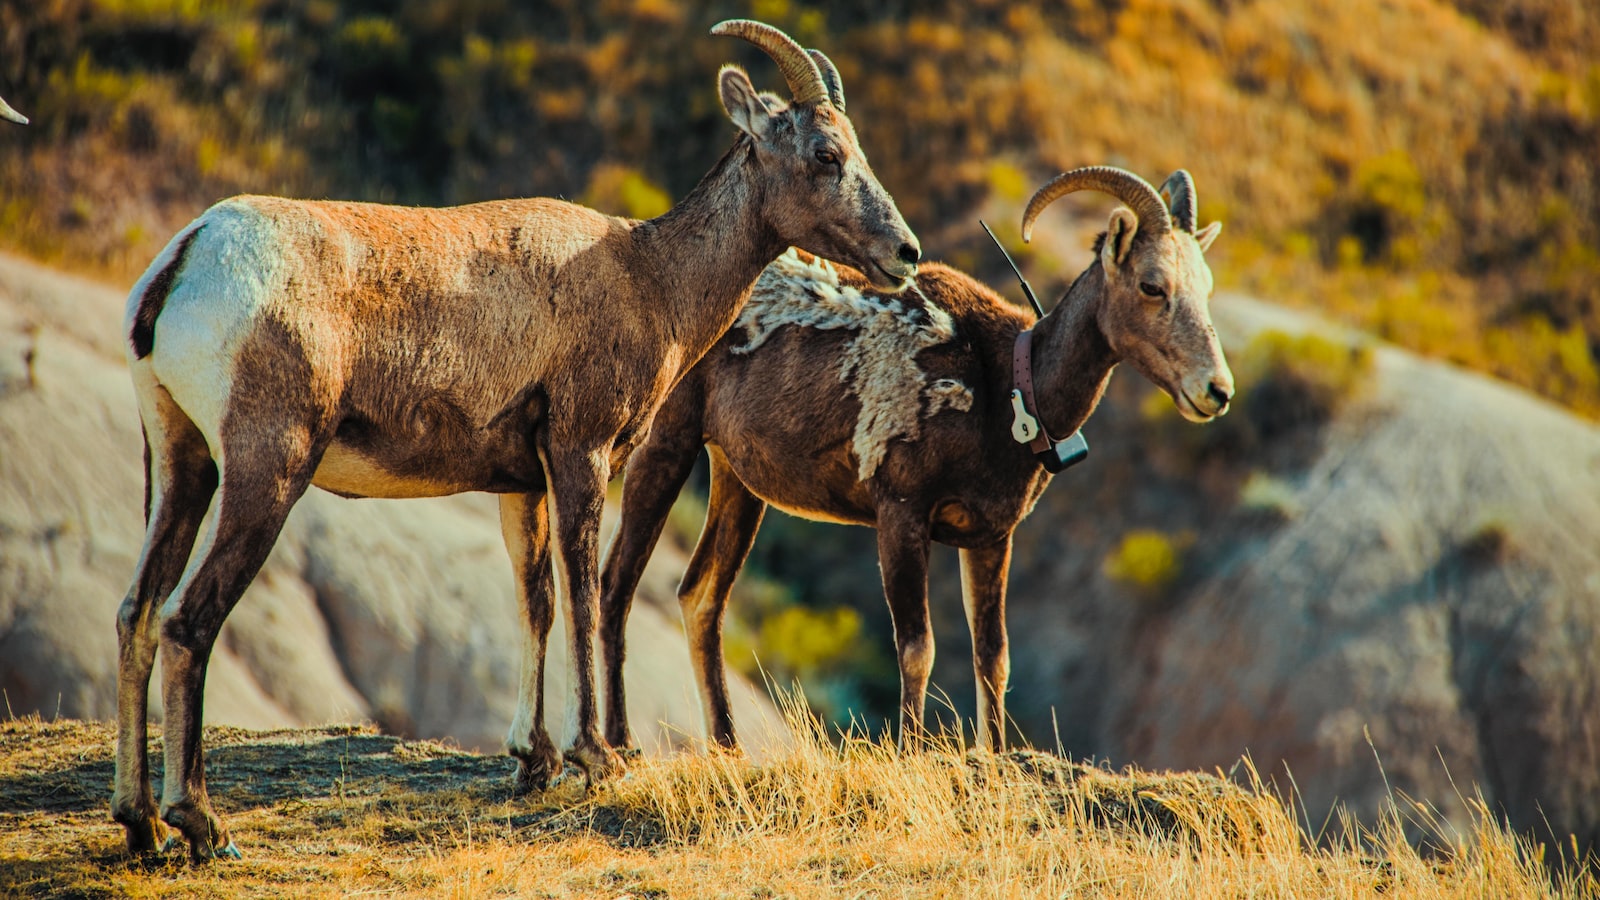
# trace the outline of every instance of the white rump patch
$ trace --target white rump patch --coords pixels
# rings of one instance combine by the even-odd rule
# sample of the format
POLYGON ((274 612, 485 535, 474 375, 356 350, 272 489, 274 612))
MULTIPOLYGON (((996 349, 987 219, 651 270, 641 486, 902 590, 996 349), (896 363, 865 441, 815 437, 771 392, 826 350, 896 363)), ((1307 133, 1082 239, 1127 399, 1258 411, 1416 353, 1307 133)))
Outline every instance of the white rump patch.
POLYGON ((736 326, 744 329, 746 340, 732 352, 748 355, 764 344, 777 329, 790 325, 821 330, 847 329, 859 332, 846 346, 840 361, 839 380, 848 384, 862 406, 853 436, 853 451, 858 461, 858 479, 865 481, 874 475, 885 455, 889 441, 896 439, 920 440, 922 420, 946 409, 969 411, 974 398, 969 388, 956 379, 938 379, 929 384, 927 375, 916 366, 915 357, 921 350, 950 341, 955 336, 950 314, 929 302, 927 306, 908 306, 898 299, 865 295, 856 288, 841 284, 834 265, 820 258, 808 264, 791 249, 770 264, 759 278, 736 326))

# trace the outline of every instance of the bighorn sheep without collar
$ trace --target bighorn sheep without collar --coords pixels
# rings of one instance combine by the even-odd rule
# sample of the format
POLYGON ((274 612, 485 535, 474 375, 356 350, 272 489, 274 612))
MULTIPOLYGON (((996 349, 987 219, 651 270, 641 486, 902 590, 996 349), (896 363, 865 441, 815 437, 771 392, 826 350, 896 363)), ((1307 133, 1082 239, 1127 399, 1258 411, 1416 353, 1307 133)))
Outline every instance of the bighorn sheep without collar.
POLYGON ((1096 408, 1116 363, 1125 360, 1168 393, 1184 416, 1199 422, 1225 413, 1234 382, 1207 310, 1214 282, 1203 256, 1221 225, 1195 232, 1193 183, 1185 171, 1170 178, 1171 212, 1153 187, 1129 172, 1096 166, 1065 173, 1041 189, 1026 208, 1024 237, 1047 204, 1072 190, 1103 190, 1128 205, 1114 209, 1093 261, 1049 314, 1037 321, 971 278, 943 265, 925 264, 916 282, 926 305, 880 296, 860 275, 794 256, 782 257, 764 272, 741 319, 673 391, 627 472, 621 524, 602 573, 601 628, 607 739, 615 747, 630 745, 622 677, 624 623, 647 559, 703 444, 710 450, 711 484, 706 522, 680 586, 679 597, 710 739, 731 746, 735 738, 724 674, 721 633, 725 604, 769 503, 804 518, 875 526, 886 598, 892 614, 901 679, 901 739, 919 734, 934 649, 927 603, 927 559, 930 539, 960 547, 964 599, 973 642, 981 741, 992 748, 1004 745, 1004 701, 1009 669, 1004 609, 1013 533, 1052 477, 1012 434, 1013 351, 1023 330, 1033 327, 1031 366, 1039 407, 1031 411, 1050 433, 1072 435, 1096 408))
POLYGON ((565 580, 576 729, 564 756, 596 779, 619 769, 621 761, 601 738, 594 694, 592 646, 598 595, 598 528, 606 483, 645 434, 668 392, 735 320, 762 268, 792 244, 860 266, 882 290, 902 289, 916 273, 917 241, 867 164, 837 91, 810 54, 772 27, 739 19, 712 29, 758 45, 779 64, 794 101, 756 92, 744 71, 728 65, 718 74, 722 103, 740 133, 729 151, 684 200, 656 220, 630 221, 551 199, 510 200, 437 210, 243 196, 219 203, 178 234, 134 287, 127 305, 130 362, 147 445, 147 536, 134 581, 119 611, 119 727, 113 812, 134 852, 157 849, 169 824, 182 833, 194 859, 238 854, 207 798, 201 750, 201 702, 206 663, 222 622, 265 560, 291 507, 311 484, 350 497, 422 497, 469 491, 500 492, 502 525, 526 619, 528 649, 508 749, 518 760, 517 789, 542 788, 562 761, 543 725, 544 648, 553 617, 552 535, 565 580), (166 719, 164 785, 159 815, 147 779, 145 712, 152 662, 159 648, 166 719), (191 562, 190 549, 215 494, 215 515, 191 562))

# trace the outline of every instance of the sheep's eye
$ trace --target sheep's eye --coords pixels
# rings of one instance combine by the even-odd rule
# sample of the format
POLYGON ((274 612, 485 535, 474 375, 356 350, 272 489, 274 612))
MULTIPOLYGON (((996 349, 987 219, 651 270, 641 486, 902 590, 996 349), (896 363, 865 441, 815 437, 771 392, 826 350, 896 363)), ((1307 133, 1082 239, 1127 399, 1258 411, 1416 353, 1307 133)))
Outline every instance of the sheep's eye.
POLYGON ((820 164, 828 166, 838 165, 839 161, 839 157, 833 151, 825 149, 820 149, 815 152, 815 158, 820 164))
POLYGON ((1165 290, 1158 286, 1148 282, 1141 282, 1139 285, 1141 292, 1154 299, 1164 299, 1167 295, 1165 290))

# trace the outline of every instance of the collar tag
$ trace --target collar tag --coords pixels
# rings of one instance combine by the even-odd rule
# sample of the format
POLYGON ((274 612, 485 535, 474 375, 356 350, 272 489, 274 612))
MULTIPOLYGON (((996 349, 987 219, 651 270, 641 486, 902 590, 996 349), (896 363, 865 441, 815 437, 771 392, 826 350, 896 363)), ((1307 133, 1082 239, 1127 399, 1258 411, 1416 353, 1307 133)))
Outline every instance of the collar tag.
POLYGON ((1014 416, 1011 431, 1013 437, 1018 443, 1027 444, 1031 442, 1040 435, 1040 427, 1037 419, 1028 412, 1024 403, 1022 392, 1015 388, 1010 395, 1014 416))

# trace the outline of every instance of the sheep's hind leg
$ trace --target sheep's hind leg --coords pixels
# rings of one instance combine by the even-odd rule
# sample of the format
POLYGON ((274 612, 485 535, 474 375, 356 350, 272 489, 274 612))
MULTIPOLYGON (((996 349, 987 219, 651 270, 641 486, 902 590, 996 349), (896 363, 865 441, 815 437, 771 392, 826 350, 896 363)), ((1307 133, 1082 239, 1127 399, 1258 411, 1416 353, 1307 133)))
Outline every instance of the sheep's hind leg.
POLYGON ((1009 656, 1005 617, 1005 605, 1012 540, 1009 533, 1004 540, 990 547, 960 550, 964 604, 971 634, 978 703, 978 730, 980 746, 997 751, 1003 749, 1005 742, 1005 698, 1009 677, 1009 656))
POLYGON ((148 734, 147 721, 149 682, 158 643, 156 611, 178 583, 217 484, 217 470, 202 435, 159 386, 141 385, 140 395, 146 442, 147 534, 134 579, 118 613, 118 728, 112 818, 125 828, 127 849, 135 855, 167 850, 179 841, 163 824, 149 783, 147 755, 148 734))
POLYGON ((500 504, 502 532, 515 572, 515 581, 524 624, 524 642, 517 712, 507 737, 507 752, 519 762, 512 791, 518 796, 545 789, 562 761, 546 729, 544 711, 544 679, 547 644, 554 613, 554 586, 551 570, 549 521, 545 493, 501 495, 500 504))
POLYGON ((308 486, 321 450, 313 451, 305 428, 269 428, 259 424, 251 436, 224 442, 218 507, 202 549, 161 611, 161 653, 166 730, 162 819, 188 839, 191 859, 198 863, 217 856, 237 858, 242 856, 214 811, 207 792, 202 745, 203 696, 206 670, 212 648, 223 623, 270 553, 289 511, 308 486))

